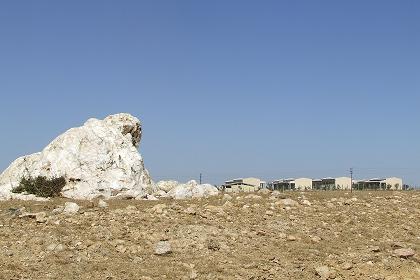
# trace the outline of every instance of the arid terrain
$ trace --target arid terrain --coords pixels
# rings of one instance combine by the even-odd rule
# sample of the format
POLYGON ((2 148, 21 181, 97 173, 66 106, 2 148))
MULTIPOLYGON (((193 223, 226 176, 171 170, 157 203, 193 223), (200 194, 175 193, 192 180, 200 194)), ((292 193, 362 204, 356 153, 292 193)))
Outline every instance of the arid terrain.
POLYGON ((20 201, 16 200, 0 202, 0 279, 272 279, 420 279, 420 191, 397 192, 375 191, 354 192, 332 191, 328 192, 262 192, 221 195, 203 199, 146 201, 132 200, 109 200, 107 205, 101 202, 75 201, 80 207, 77 213, 64 213, 60 207, 70 200, 56 199, 46 202, 20 201))

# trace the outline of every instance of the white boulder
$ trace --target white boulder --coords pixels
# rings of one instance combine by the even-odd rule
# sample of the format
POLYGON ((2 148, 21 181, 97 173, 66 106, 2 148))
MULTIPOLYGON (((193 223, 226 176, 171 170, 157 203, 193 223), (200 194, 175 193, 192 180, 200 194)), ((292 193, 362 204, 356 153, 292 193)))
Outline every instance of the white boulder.
POLYGON ((64 206, 63 212, 62 213, 69 215, 76 214, 79 210, 80 209, 79 205, 73 202, 66 202, 64 206))
POLYGON ((16 159, 0 176, 0 199, 11 199, 15 198, 24 199, 24 194, 14 194, 10 191, 18 185, 21 178, 31 176, 31 177, 44 176, 48 178, 64 176, 67 182, 62 192, 63 197, 79 199, 91 199, 97 197, 109 198, 118 195, 122 197, 125 193, 129 196, 144 196, 152 192, 152 183, 148 172, 144 167, 143 160, 137 149, 141 138, 141 125, 139 120, 129 114, 125 113, 108 116, 104 120, 90 119, 82 126, 70 129, 55 139, 40 152, 16 159))
POLYGON ((168 192, 180 184, 178 182, 173 180, 168 180, 170 181, 160 181, 156 183, 156 187, 155 185, 157 191, 164 191, 166 193, 168 192))
POLYGON ((198 184, 195 180, 191 180, 185 184, 180 184, 170 190, 167 194, 170 197, 176 199, 183 199, 192 198, 207 197, 215 195, 218 195, 219 192, 217 188, 209 184, 198 184))

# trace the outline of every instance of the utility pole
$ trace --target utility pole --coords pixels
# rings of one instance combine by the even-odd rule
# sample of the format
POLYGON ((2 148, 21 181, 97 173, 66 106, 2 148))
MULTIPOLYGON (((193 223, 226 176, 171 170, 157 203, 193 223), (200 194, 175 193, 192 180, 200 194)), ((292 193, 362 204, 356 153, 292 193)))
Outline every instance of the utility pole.
POLYGON ((350 173, 351 183, 350 188, 351 186, 351 192, 352 194, 353 186, 353 168, 350 168, 350 173))
POLYGON ((200 186, 202 183, 202 173, 200 173, 199 182, 200 186))

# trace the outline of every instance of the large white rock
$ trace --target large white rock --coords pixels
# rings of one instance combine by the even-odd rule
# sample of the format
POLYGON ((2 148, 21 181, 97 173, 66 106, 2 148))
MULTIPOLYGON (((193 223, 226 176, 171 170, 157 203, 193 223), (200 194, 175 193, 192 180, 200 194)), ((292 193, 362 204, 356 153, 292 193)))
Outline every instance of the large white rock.
POLYGON ((156 187, 157 191, 163 191, 167 193, 168 192, 180 184, 178 182, 173 180, 168 180, 170 181, 158 181, 160 182, 156 183, 156 187))
POLYGON ((141 125, 139 120, 129 114, 123 114, 110 115, 103 120, 89 119, 83 126, 71 129, 59 136, 47 146, 41 152, 19 158, 12 163, 0 176, 0 199, 23 198, 22 194, 11 194, 11 189, 17 186, 22 176, 45 176, 49 178, 62 176, 66 178, 67 183, 62 193, 65 197, 80 199, 90 199, 101 196, 108 198, 119 195, 138 196, 144 196, 152 192, 152 183, 148 172, 144 167, 143 160, 137 149, 141 138, 141 125))
POLYGON ((192 198, 207 197, 215 195, 217 195, 219 192, 217 188, 209 184, 198 184, 196 181, 192 180, 184 184, 179 184, 170 190, 167 194, 170 197, 176 199, 183 199, 192 198))

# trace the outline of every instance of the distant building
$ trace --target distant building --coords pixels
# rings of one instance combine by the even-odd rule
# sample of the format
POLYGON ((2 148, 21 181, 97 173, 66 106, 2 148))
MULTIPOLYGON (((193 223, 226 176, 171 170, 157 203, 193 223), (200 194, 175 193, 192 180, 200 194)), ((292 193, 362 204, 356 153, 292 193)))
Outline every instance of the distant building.
POLYGON ((313 189, 320 190, 337 190, 350 189, 351 187, 351 178, 349 177, 343 177, 333 178, 329 177, 331 178, 315 179, 313 181, 313 189))
MULTIPOLYGON (((289 190, 349 190, 352 186, 352 182, 350 177, 339 177, 335 178, 327 177, 329 178, 316 179, 302 178, 292 179, 294 178, 276 180, 268 184, 268 188, 275 190, 280 190, 282 191, 289 190)), ((404 185, 401 178, 393 177, 388 178, 376 178, 365 180, 353 180, 353 189, 357 189, 361 190, 365 189, 392 190, 402 190, 404 185)))
POLYGON ((261 180, 257 178, 250 177, 248 178, 240 178, 227 181, 224 183, 223 188, 225 192, 249 192, 256 191, 262 188, 266 188, 266 182, 262 181, 261 180))
POLYGON ((362 190, 366 189, 379 190, 402 190, 403 186, 403 182, 401 178, 393 177, 389 177, 391 178, 376 178, 365 180, 359 180, 354 182, 354 189, 362 190))
POLYGON ((273 190, 283 190, 281 191, 288 190, 307 190, 312 189, 312 179, 306 178, 298 178, 296 179, 291 178, 287 179, 283 179, 274 181, 273 182, 269 184, 269 188, 273 190))

